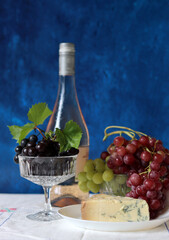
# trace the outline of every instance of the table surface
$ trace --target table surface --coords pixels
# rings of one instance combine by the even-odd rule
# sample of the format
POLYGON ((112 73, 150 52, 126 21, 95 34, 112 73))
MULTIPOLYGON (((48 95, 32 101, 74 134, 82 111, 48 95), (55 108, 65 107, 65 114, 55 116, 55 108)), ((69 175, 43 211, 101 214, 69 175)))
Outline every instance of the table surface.
POLYGON ((89 240, 116 239, 120 240, 123 239, 128 240, 151 239, 155 240, 164 239, 162 240, 169 239, 169 222, 158 227, 147 231, 133 232, 108 232, 94 231, 76 227, 72 225, 64 219, 59 220, 50 222, 40 222, 32 221, 26 218, 26 215, 33 212, 37 212, 39 209, 43 209, 44 205, 44 196, 41 194, 0 194, 0 240, 40 240, 38 239, 46 240, 61 240, 65 239, 74 240, 89 240))

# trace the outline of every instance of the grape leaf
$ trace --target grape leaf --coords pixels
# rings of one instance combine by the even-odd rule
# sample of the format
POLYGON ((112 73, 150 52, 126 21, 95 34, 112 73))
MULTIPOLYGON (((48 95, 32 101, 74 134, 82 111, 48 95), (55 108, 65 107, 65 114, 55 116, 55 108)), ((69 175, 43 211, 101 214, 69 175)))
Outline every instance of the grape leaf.
POLYGON ((56 138, 56 142, 57 140, 60 144, 60 152, 66 151, 65 148, 65 147, 67 143, 67 141, 62 131, 63 130, 61 130, 57 128, 56 128, 55 132, 56 138))
POLYGON ((49 109, 47 104, 45 103, 39 103, 34 105, 33 105, 31 109, 29 111, 27 115, 28 115, 28 119, 33 122, 36 126, 42 124, 43 124, 43 123, 47 117, 49 117, 52 113, 53 112, 49 109))
POLYGON ((72 120, 68 121, 70 122, 67 122, 63 131, 64 134, 66 138, 68 143, 67 144, 68 146, 66 147, 71 148, 71 147, 78 148, 79 146, 82 135, 82 131, 78 124, 72 120))
POLYGON ((45 137, 48 139, 52 139, 54 134, 52 130, 48 130, 50 131, 45 133, 45 137))
POLYGON ((14 125, 10 126, 8 126, 9 129, 13 137, 13 139, 18 140, 16 141, 20 144, 22 139, 26 137, 30 131, 31 132, 34 129, 35 125, 34 123, 28 123, 23 126, 22 127, 14 125))
POLYGON ((20 134, 18 141, 19 145, 20 144, 22 139, 23 139, 34 129, 35 125, 34 123, 28 123, 21 127, 22 128, 22 132, 21 130, 20 134))
POLYGON ((11 134, 13 137, 13 139, 17 140, 18 143, 19 139, 22 129, 22 127, 14 125, 11 126, 8 126, 9 129, 11 134))
POLYGON ((77 149, 79 146, 82 135, 82 133, 81 129, 77 123, 72 120, 68 121, 70 122, 67 122, 63 131, 59 129, 56 129, 55 135, 56 133, 57 140, 60 144, 60 152, 69 150, 72 146, 73 147, 77 149))

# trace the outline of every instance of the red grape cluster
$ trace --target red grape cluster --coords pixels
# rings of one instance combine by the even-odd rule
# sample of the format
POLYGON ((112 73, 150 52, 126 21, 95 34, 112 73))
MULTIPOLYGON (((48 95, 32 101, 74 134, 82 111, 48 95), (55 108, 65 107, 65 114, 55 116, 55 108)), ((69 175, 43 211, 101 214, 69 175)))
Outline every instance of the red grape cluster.
POLYGON ((102 152, 101 157, 102 159, 106 159, 108 167, 113 170, 114 174, 128 174, 127 186, 131 188, 131 191, 126 194, 126 196, 134 198, 143 199, 148 203, 150 212, 150 218, 152 219, 156 217, 159 213, 165 207, 166 191, 169 190, 169 150, 165 148, 160 140, 146 136, 142 136, 137 140, 126 140, 123 136, 119 136, 114 138, 113 144, 109 145, 107 152, 102 152))

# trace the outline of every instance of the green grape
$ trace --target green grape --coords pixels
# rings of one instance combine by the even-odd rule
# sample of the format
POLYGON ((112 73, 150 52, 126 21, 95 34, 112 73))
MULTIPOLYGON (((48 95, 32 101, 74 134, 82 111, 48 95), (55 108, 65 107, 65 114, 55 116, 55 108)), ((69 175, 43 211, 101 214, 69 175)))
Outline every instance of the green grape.
POLYGON ((118 190, 116 195, 119 196, 124 196, 124 194, 121 188, 121 186, 119 186, 118 190))
POLYGON ((96 184, 91 180, 87 182, 87 185, 88 189, 94 193, 95 193, 99 192, 100 188, 100 185, 96 184))
POLYGON ((96 158, 94 161, 95 167, 96 165, 96 164, 100 163, 104 163, 104 161, 100 158, 96 158))
POLYGON ((118 174, 120 175, 116 175, 115 181, 119 184, 121 184, 121 185, 126 183, 127 176, 125 175, 124 175, 118 174))
POLYGON ((109 185, 110 183, 110 187, 112 190, 113 194, 117 195, 119 186, 114 180, 114 179, 111 181, 110 181, 109 185))
POLYGON ((86 174, 86 172, 80 172, 78 175, 78 179, 80 182, 84 182, 87 181, 86 174))
POLYGON ((78 185, 81 191, 86 192, 90 191, 89 190, 87 186, 87 181, 85 182, 79 182, 78 185))
POLYGON ((93 163, 95 161, 91 159, 90 159, 85 162, 87 163, 93 163))
POLYGON ((103 183, 102 173, 99 172, 94 174, 92 179, 95 184, 99 184, 103 183))
POLYGON ((103 177, 102 175, 103 180, 107 182, 111 181, 114 177, 114 175, 113 171, 109 169, 110 170, 105 170, 103 173, 103 177))
POLYGON ((88 160, 85 165, 84 167, 84 171, 87 172, 94 171, 94 161, 92 160, 88 160))
POLYGON ((110 169, 107 165, 107 163, 105 163, 105 170, 110 170, 110 169))
POLYGON ((87 181, 88 180, 92 180, 93 175, 97 172, 94 171, 88 171, 90 172, 86 172, 87 181))
POLYGON ((105 165, 103 161, 101 162, 97 162, 95 168, 97 172, 104 172, 105 169, 105 165))
POLYGON ((107 164, 107 162, 110 158, 110 156, 107 156, 105 160, 106 162, 107 164))

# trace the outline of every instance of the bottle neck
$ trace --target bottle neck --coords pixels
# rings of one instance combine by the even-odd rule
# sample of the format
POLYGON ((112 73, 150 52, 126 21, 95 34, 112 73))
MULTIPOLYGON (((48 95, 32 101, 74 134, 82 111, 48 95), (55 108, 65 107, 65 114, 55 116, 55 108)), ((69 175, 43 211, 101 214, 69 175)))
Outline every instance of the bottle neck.
POLYGON ((63 97, 65 102, 65 100, 70 100, 72 100, 70 99, 75 98, 77 97, 75 82, 75 77, 74 75, 64 76, 60 75, 59 78, 59 83, 58 96, 59 94, 61 98, 63 97))
POLYGON ((59 58, 59 76, 66 77, 64 76, 69 76, 73 77, 75 74, 75 57, 74 53, 60 53, 59 58))

